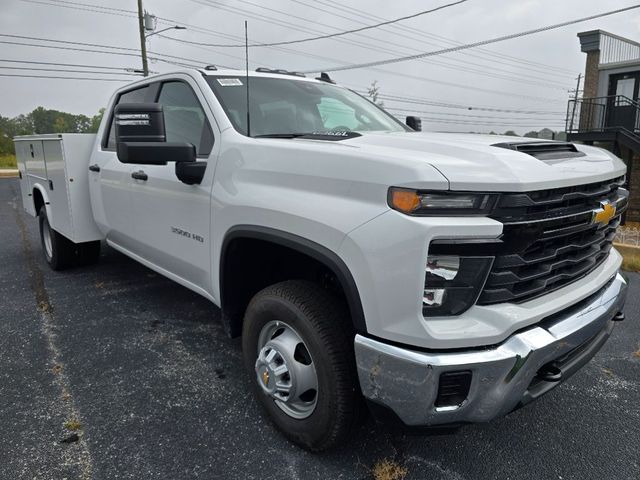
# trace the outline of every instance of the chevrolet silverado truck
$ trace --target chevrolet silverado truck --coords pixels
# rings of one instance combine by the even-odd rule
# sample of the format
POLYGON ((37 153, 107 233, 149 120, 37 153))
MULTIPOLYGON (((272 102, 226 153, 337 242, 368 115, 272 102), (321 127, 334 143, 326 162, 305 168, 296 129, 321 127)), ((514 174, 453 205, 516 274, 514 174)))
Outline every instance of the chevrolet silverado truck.
POLYGON ((209 67, 147 77, 115 91, 96 135, 55 134, 15 138, 24 208, 39 221, 44 257, 53 270, 95 262, 103 243, 210 300, 221 308, 222 323, 230 336, 242 336, 243 357, 257 399, 278 428, 295 443, 315 452, 327 449, 346 439, 367 410, 380 419, 403 426, 446 428, 501 417, 552 390, 587 363, 607 340, 616 321, 622 320, 627 281, 620 275, 621 257, 611 244, 628 201, 624 163, 608 151, 590 146, 488 135, 416 132, 359 94, 335 84, 326 74, 316 79, 281 70, 237 71, 209 67))

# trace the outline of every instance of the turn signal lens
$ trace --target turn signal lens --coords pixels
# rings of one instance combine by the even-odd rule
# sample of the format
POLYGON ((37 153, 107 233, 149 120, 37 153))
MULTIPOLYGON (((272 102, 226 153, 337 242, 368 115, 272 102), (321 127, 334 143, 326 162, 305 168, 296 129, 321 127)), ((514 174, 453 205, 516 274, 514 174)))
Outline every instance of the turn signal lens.
POLYGON ((390 192, 390 202, 392 207, 397 210, 407 213, 411 213, 417 209, 420 205, 420 198, 416 191, 401 189, 392 189, 390 192))
POLYGON ((448 216, 455 215, 485 215, 489 213, 495 203, 497 194, 455 192, 445 191, 434 192, 413 190, 404 188, 390 187, 388 194, 388 204, 392 208, 406 214, 413 215, 435 216, 440 215, 448 216))

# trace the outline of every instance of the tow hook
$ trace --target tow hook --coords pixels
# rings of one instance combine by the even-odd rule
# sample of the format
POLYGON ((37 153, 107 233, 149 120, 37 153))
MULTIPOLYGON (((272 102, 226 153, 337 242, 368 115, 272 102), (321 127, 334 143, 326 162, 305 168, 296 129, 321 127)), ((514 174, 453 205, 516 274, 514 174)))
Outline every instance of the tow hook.
POLYGON ((542 367, 537 373, 537 377, 541 380, 549 382, 559 382, 562 378, 562 371, 558 367, 553 364, 547 364, 542 367))
POLYGON ((616 313, 612 320, 617 322, 625 320, 625 315, 621 310, 620 312, 616 313))

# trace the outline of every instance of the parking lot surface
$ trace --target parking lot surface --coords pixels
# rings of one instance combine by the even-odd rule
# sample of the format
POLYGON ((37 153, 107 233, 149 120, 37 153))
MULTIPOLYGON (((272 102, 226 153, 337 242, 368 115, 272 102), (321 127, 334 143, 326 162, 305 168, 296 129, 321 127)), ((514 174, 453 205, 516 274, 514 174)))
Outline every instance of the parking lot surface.
POLYGON ((466 426, 454 434, 439 436, 412 435, 389 431, 368 420, 344 447, 326 454, 312 455, 288 443, 269 423, 250 394, 248 378, 242 366, 240 342, 226 337, 219 323, 219 310, 206 300, 105 246, 99 264, 62 272, 51 272, 42 256, 36 220, 23 213, 18 182, 14 179, 0 179, 0 433, 0 478, 5 479, 362 479, 371 478, 385 459, 406 472, 406 479, 640 479, 640 274, 629 274, 630 288, 625 321, 618 325, 606 346, 581 372, 535 403, 492 423, 466 426))

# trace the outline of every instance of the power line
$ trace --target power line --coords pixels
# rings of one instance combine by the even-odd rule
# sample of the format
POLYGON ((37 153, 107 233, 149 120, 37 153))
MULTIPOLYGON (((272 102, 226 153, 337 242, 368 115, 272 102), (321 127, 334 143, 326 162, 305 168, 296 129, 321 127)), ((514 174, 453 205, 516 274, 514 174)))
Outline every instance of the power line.
POLYGON ((56 39, 37 37, 24 36, 12 34, 4 34, 0 33, 0 36, 5 37, 15 38, 29 40, 42 41, 59 43, 66 44, 86 46, 104 48, 115 49, 119 50, 139 52, 139 50, 137 49, 125 47, 107 45, 82 42, 68 41, 56 39))
POLYGON ((59 69, 49 68, 27 67, 0 66, 0 69, 20 70, 37 71, 65 72, 72 73, 87 73, 91 74, 114 75, 120 75, 137 76, 141 75, 136 73, 118 72, 92 71, 72 69, 59 69))
MULTIPOLYGON (((559 112, 535 110, 506 109, 482 106, 471 106, 444 102, 430 101, 422 98, 401 96, 389 94, 380 94, 379 98, 383 100, 393 101, 401 103, 405 103, 448 108, 461 109, 471 111, 485 111, 503 113, 517 113, 537 115, 557 115, 565 116, 567 112, 559 112)), ((366 92, 360 91, 361 94, 366 95, 366 92)))
POLYGON ((104 7, 99 5, 76 2, 71 1, 67 0, 56 0, 55 3, 66 4, 96 8, 107 10, 133 14, 137 14, 136 10, 128 10, 119 8, 109 7, 104 7))
MULTIPOLYGON (((285 21, 266 16, 258 16, 253 12, 237 8, 231 9, 224 5, 211 0, 189 0, 195 3, 228 11, 237 15, 244 14, 261 21, 296 30, 307 31, 314 31, 310 29, 302 30, 298 26, 285 21)), ((559 89, 564 91, 567 87, 559 84, 554 85, 546 84, 542 85, 536 82, 532 82, 528 80, 509 78, 489 72, 478 72, 477 70, 473 73, 479 73, 490 77, 505 79, 511 81, 515 81, 519 84, 525 83, 537 86, 543 86, 547 88, 559 89)), ((386 49, 368 44, 363 44, 352 40, 340 39, 335 39, 344 43, 348 43, 369 50, 373 48, 380 51, 386 51, 391 54, 401 54, 401 52, 386 49)), ((246 0, 243 3, 278 13, 287 13, 278 10, 253 3, 246 0)), ((183 39, 174 39, 171 37, 165 37, 180 42, 195 45, 215 45, 191 41, 183 39)), ((310 21, 304 18, 289 14, 289 17, 298 18, 305 21, 310 21)), ((397 72, 389 72, 385 70, 379 70, 384 73, 397 74, 397 72)), ((516 94, 505 93, 504 95, 512 96, 516 94)), ((316 30, 315 30, 316 33, 326 33, 316 30)), ((325 25, 320 23, 314 22, 318 25, 325 25)), ((438 83, 435 79, 430 81, 438 83)), ((526 95, 523 97, 531 97, 526 95)), ((536 100, 540 100, 539 96, 536 100)))
POLYGON ((472 119, 476 118, 480 119, 497 120, 520 121, 532 121, 564 123, 564 120, 558 118, 524 117, 520 116, 520 117, 485 115, 477 115, 461 113, 444 112, 433 110, 428 111, 386 106, 383 107, 386 110, 397 110, 416 113, 421 113, 429 115, 435 115, 447 117, 461 117, 462 120, 467 118, 472 119))
MULTIPOLYGON (((479 121, 475 122, 471 121, 447 120, 430 117, 421 117, 421 120, 431 123, 438 123, 460 125, 464 125, 481 127, 486 126, 498 126, 515 128, 520 127, 525 127, 529 128, 538 127, 552 127, 559 128, 565 125, 555 125, 547 123, 519 123, 507 122, 503 123, 497 122, 491 122, 479 121)), ((399 113, 398 115, 404 116, 404 113, 399 113)))
POLYGON ((20 74, 6 74, 0 73, 0 77, 9 77, 32 78, 55 79, 78 80, 108 81, 119 82, 130 82, 130 79, 121 79, 103 78, 81 77, 57 76, 32 75, 20 74))
POLYGON ((77 7, 66 5, 60 3, 73 3, 71 2, 55 2, 51 3, 43 1, 37 0, 20 0, 27 3, 31 3, 52 6, 56 6, 70 9, 86 11, 94 12, 117 16, 133 18, 138 18, 131 15, 127 15, 122 13, 111 12, 110 10, 118 10, 105 7, 101 7, 97 5, 91 7, 102 9, 103 10, 99 10, 77 7))
POLYGON ((120 70, 124 71, 131 70, 135 69, 132 67, 117 67, 96 65, 78 64, 73 64, 53 62, 32 61, 22 60, 4 59, 0 59, 0 62, 11 63, 31 64, 44 65, 48 65, 70 67, 96 68, 112 70, 120 70))
MULTIPOLYGON (((468 52, 462 52, 463 55, 476 57, 506 65, 510 64, 491 59, 486 59, 478 56, 481 55, 486 55, 519 64, 519 68, 526 68, 539 73, 547 73, 551 70, 555 70, 559 72, 566 72, 561 75, 569 75, 575 78, 575 72, 569 69, 532 61, 497 52, 484 48, 477 48, 474 53, 468 52), (544 69, 539 71, 538 67, 544 69), (531 65, 527 67, 521 65, 531 65)), ((393 33, 404 37, 402 38, 407 38, 407 32, 418 36, 408 37, 423 42, 425 37, 431 38, 443 43, 451 45, 461 45, 464 43, 441 36, 426 32, 416 28, 405 25, 396 24, 389 27, 389 28, 402 31, 404 33, 393 33)), ((384 18, 374 15, 365 11, 354 8, 350 6, 346 7, 340 5, 326 0, 314 0, 314 2, 330 8, 330 12, 321 9, 321 11, 334 14, 335 9, 352 15, 357 15, 358 20, 350 20, 361 22, 361 18, 368 18, 374 21, 384 20, 384 18)), ((289 0, 308 6, 312 6, 299 0, 289 0)), ((341 16, 343 19, 348 17, 341 16)))
POLYGON ((29 43, 23 43, 10 41, 0 40, 0 44, 18 45, 22 46, 37 47, 44 48, 76 51, 105 54, 125 56, 139 57, 139 54, 128 53, 122 52, 114 52, 91 49, 84 49, 71 47, 67 47, 52 45, 44 45, 29 43))
MULTIPOLYGON (((93 44, 88 44, 81 42, 62 41, 54 39, 44 39, 43 37, 42 41, 69 44, 95 46, 102 48, 108 48, 120 50, 126 50, 127 52, 117 51, 108 51, 92 49, 88 49, 73 47, 50 45, 44 45, 29 43, 24 43, 2 40, 0 40, 0 44, 5 44, 44 48, 96 53, 135 57, 139 57, 139 53, 127 53, 129 51, 135 52, 139 52, 139 50, 123 47, 93 44)), ((186 57, 164 54, 157 52, 149 51, 148 53, 157 56, 148 58, 166 63, 179 64, 179 60, 185 60, 180 64, 193 68, 197 68, 208 63, 203 61, 186 58, 186 57), (159 57, 164 57, 178 60, 176 61, 169 61, 159 57), (187 62, 193 62, 193 64, 185 63, 187 62)))
POLYGON ((557 100, 547 97, 541 97, 523 94, 512 93, 501 90, 495 90, 472 86, 467 84, 461 84, 448 81, 442 81, 422 76, 412 75, 406 73, 376 68, 371 70, 390 75, 413 79, 422 82, 433 83, 461 89, 467 91, 472 90, 495 95, 505 96, 517 98, 521 98, 537 102, 546 103, 556 103, 557 100))
POLYGON ((366 68, 424 58, 454 52, 522 37, 571 25, 635 9, 640 8, 640 4, 636 5, 585 17, 518 33, 506 35, 472 43, 457 46, 444 49, 407 56, 356 64, 317 69, 303 73, 313 73, 321 71, 332 72, 362 68, 366 68))
MULTIPOLYGON (((418 17, 424 15, 458 5, 469 0, 457 0, 457 1, 434 8, 391 20, 384 21, 373 25, 369 25, 354 29, 348 30, 295 40, 267 43, 261 43, 249 44, 250 47, 266 47, 277 46, 301 43, 337 37, 349 34, 351 34, 392 24, 405 20, 418 17)), ((204 45, 214 47, 243 47, 246 45, 240 44, 201 44, 204 45)))

